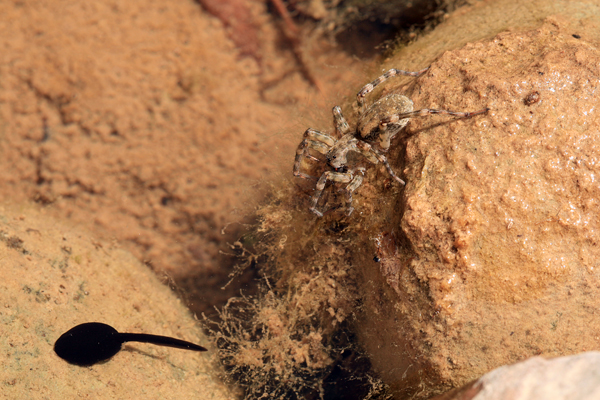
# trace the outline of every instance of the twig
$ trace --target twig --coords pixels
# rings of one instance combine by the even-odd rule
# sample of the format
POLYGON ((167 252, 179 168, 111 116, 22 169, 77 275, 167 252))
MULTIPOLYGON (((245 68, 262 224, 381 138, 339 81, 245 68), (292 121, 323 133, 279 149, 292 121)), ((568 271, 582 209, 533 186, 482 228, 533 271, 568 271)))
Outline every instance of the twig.
POLYGON ((302 39, 300 36, 300 30, 293 21, 287 9, 281 0, 271 0, 271 1, 283 19, 286 29, 283 29, 284 34, 291 44, 294 55, 300 65, 302 72, 305 77, 321 93, 325 93, 320 82, 313 73, 304 59, 302 51, 302 39))

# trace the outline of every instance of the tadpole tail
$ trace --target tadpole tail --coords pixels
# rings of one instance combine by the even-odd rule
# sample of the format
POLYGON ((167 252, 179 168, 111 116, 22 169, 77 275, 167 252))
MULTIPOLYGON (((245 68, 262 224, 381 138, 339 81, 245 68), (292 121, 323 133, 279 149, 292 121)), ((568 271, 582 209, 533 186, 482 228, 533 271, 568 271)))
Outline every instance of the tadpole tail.
POLYGON ((188 350, 199 351, 207 351, 207 349, 203 347, 193 343, 181 340, 175 338, 157 335, 146 334, 136 333, 120 333, 119 338, 124 342, 138 342, 149 343, 157 345, 188 350))

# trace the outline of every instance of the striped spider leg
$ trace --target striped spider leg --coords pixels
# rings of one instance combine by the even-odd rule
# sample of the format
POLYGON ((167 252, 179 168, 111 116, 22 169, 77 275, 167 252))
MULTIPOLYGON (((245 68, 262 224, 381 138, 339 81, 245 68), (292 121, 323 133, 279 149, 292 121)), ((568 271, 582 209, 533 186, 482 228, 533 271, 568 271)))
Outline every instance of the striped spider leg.
POLYGON ((406 126, 410 118, 439 114, 449 115, 461 118, 469 118, 487 112, 490 108, 485 108, 472 112, 461 112, 438 109, 426 109, 414 110, 413 101, 406 96, 397 93, 393 93, 383 97, 370 106, 365 111, 365 96, 373 91, 376 86, 395 76, 407 76, 418 77, 428 71, 429 67, 413 72, 396 69, 391 69, 363 87, 357 94, 357 100, 361 113, 357 125, 357 131, 362 140, 371 141, 379 140, 379 147, 386 152, 390 146, 390 142, 399 131, 406 126))

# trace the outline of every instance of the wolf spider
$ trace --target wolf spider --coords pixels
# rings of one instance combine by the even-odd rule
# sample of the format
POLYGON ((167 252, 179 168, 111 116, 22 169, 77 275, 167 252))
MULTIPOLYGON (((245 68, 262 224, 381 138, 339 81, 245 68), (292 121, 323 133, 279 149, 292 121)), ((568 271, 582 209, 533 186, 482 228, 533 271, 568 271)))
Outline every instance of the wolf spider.
POLYGON ((410 118, 438 114, 443 114, 466 118, 485 113, 490 109, 486 108, 473 112, 458 112, 436 109, 422 109, 413 111, 413 102, 406 95, 390 94, 380 99, 365 110, 364 99, 367 94, 373 91, 376 86, 393 77, 399 75, 418 77, 427 71, 430 67, 414 72, 391 69, 361 89, 357 95, 359 113, 356 130, 351 130, 339 106, 335 106, 332 111, 338 139, 320 131, 310 128, 304 132, 303 139, 297 148, 293 170, 294 175, 306 179, 318 179, 300 171, 302 159, 306 157, 315 161, 322 161, 309 153, 309 148, 325 155, 327 164, 332 170, 325 171, 317 181, 316 189, 311 199, 310 210, 320 218, 324 215, 316 207, 328 180, 348 184, 345 188, 349 204, 347 215, 352 214, 352 193, 362 184, 365 168, 348 168, 347 163, 347 153, 352 152, 359 153, 373 164, 382 163, 394 180, 403 185, 406 183, 394 172, 385 156, 375 149, 368 143, 378 140, 381 151, 387 151, 393 138, 408 122, 410 118))

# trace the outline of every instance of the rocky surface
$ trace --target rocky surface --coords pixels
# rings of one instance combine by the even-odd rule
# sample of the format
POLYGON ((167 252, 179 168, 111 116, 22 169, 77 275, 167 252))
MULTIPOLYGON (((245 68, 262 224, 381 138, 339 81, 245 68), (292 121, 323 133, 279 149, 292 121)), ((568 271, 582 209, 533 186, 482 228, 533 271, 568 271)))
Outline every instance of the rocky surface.
POLYGON ((439 108, 465 112, 490 107, 489 113, 464 121, 441 117, 414 118, 395 150, 404 164, 405 191, 393 201, 394 189, 380 190, 381 185, 361 190, 363 207, 370 209, 366 238, 380 262, 372 262, 372 255, 356 252, 356 264, 361 266, 366 304, 363 323, 359 327, 363 342, 372 354, 374 365, 400 398, 416 395, 421 398, 467 382, 494 368, 536 355, 557 356, 598 348, 596 305, 600 291, 598 232, 600 150, 598 146, 600 122, 596 106, 600 80, 600 56, 596 38, 584 35, 597 21, 550 17, 537 29, 508 31, 443 54, 433 62, 429 71, 408 85, 388 84, 382 95, 399 90, 411 96, 416 108, 439 108))
POLYGON ((161 283, 152 272, 129 253, 113 245, 99 241, 86 232, 57 222, 43 213, 32 209, 0 206, 0 254, 2 277, 0 288, 0 349, 3 355, 0 376, 3 398, 84 398, 113 399, 118 398, 175 399, 189 398, 208 399, 234 399, 233 395, 220 380, 214 350, 189 312, 168 288, 161 283), (86 322, 101 322, 110 324, 122 332, 141 332, 175 337, 201 344, 210 350, 204 354, 140 343, 127 343, 119 353, 106 362, 87 367, 70 365, 55 354, 53 347, 59 336, 76 325, 86 322))
POLYGON ((556 400, 591 400, 600 398, 600 352, 588 352, 577 355, 557 358, 547 360, 541 357, 535 357, 513 365, 505 366, 493 370, 474 382, 453 393, 437 397, 431 400, 531 400, 535 399, 556 400))
POLYGON ((322 42, 305 53, 325 90, 320 94, 305 78, 289 45, 280 45, 281 33, 264 1, 245 2, 257 32, 252 35, 241 25, 235 33, 249 40, 248 46, 258 49, 256 58, 248 57, 227 38, 228 28, 192 0, 172 2, 133 0, 117 4, 110 0, 93 2, 56 0, 47 2, 1 1, 0 47, 0 199, 10 202, 38 202, 53 216, 82 224, 100 237, 120 243, 159 274, 166 274, 182 288, 197 312, 215 313, 213 307, 240 293, 236 285, 247 286, 250 275, 221 291, 236 260, 223 255, 245 228, 240 225, 264 197, 261 183, 279 181, 281 176, 289 176, 294 149, 311 113, 345 86, 357 64, 349 62, 350 57, 322 42))

